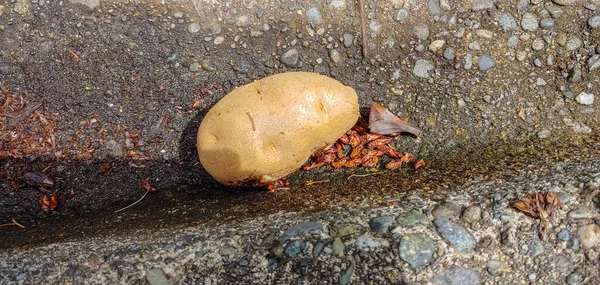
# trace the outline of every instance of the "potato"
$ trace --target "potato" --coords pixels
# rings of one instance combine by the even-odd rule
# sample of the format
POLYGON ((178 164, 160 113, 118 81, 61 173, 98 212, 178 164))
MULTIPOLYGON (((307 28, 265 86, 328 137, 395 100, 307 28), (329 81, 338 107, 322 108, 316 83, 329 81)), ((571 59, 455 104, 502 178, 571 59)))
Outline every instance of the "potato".
POLYGON ((222 184, 234 186, 256 186, 265 185, 278 180, 297 170, 303 165, 313 152, 334 142, 355 124, 359 116, 358 95, 353 89, 329 77, 309 72, 290 72, 270 76, 238 88, 229 93, 212 107, 201 122, 197 137, 197 146, 200 162, 207 172, 222 184))

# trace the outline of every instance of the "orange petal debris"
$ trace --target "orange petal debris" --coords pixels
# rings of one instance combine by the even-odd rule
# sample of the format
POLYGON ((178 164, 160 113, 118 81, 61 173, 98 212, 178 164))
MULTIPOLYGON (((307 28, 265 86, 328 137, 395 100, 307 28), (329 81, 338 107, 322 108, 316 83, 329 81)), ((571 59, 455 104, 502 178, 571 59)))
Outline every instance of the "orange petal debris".
POLYGON ((541 229, 546 229, 548 222, 552 215, 552 212, 563 205, 563 203, 559 201, 554 192, 538 192, 524 198, 520 201, 513 202, 512 207, 522 212, 528 216, 542 220, 541 229))
MULTIPOLYGON (((373 102, 370 114, 368 132, 365 120, 360 120, 351 130, 338 139, 338 141, 319 150, 312 154, 308 162, 302 166, 302 170, 308 170, 326 165, 329 165, 334 168, 353 168, 358 166, 362 166, 366 168, 372 168, 377 167, 378 163, 386 156, 393 160, 385 163, 385 168, 389 170, 394 170, 399 168, 403 163, 407 163, 414 160, 414 155, 409 153, 403 153, 396 149, 390 146, 396 136, 403 132, 407 132, 417 136, 421 136, 421 131, 411 126, 405 121, 398 117, 382 106, 373 102)), ((421 160, 420 164, 414 165, 418 168, 422 167, 424 163, 421 160)))
POLYGON ((142 179, 140 183, 141 187, 146 191, 151 192, 155 192, 157 189, 151 186, 148 180, 149 179, 142 179))
POLYGON ((269 184, 265 187, 270 191, 273 192, 277 190, 285 190, 290 189, 285 187, 285 186, 289 186, 290 182, 285 178, 283 178, 275 182, 269 184))
POLYGON ((517 112, 517 114, 520 120, 521 119, 522 121, 526 121, 525 116, 525 114, 523 109, 519 109, 517 112))
POLYGON ((39 199, 40 208, 41 208, 43 212, 48 213, 52 212, 53 211, 57 208, 59 202, 56 193, 52 194, 53 195, 42 194, 39 199))

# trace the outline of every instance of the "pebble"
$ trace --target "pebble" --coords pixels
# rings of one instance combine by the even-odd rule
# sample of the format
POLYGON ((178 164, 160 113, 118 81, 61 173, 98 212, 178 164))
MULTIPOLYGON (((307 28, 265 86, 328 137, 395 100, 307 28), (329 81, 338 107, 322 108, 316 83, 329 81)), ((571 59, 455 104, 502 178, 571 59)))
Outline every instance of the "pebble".
POLYGON ((251 25, 252 23, 252 18, 247 15, 240 15, 236 20, 235 25, 239 27, 246 27, 251 25))
POLYGON ((442 272, 435 275, 429 281, 434 285, 478 285, 482 284, 479 272, 473 269, 467 268, 454 267, 449 269, 444 269, 442 272))
POLYGON ((534 65, 537 67, 541 67, 543 66, 543 62, 538 58, 534 59, 534 65))
POLYGON ((536 81, 536 85, 539 86, 545 86, 547 84, 545 80, 542 78, 537 78, 536 81))
POLYGON ((581 93, 577 95, 575 99, 577 103, 584 105, 591 105, 594 103, 595 95, 593 94, 582 92, 581 93))
POLYGON ((341 258, 344 257, 345 253, 345 247, 343 243, 339 237, 335 237, 332 246, 333 254, 336 256, 341 258))
POLYGON ((432 213, 431 213, 434 218, 434 219, 445 218, 451 218, 455 216, 460 212, 461 208, 460 206, 453 203, 445 203, 440 205, 433 209, 432 213))
POLYGON ((408 11, 405 9, 401 9, 394 15, 393 19, 398 22, 402 22, 406 20, 408 17, 408 11))
POLYGON ((422 23, 417 23, 413 28, 413 36, 420 40, 427 40, 427 39, 429 36, 429 28, 426 24, 422 23))
POLYGON ((313 8, 308 9, 306 13, 306 18, 307 16, 308 21, 313 27, 317 25, 319 25, 323 23, 323 19, 320 12, 316 7, 311 7, 313 8))
POLYGON ((343 35, 343 46, 347 48, 352 46, 353 45, 354 37, 350 34, 347 33, 343 35))
POLYGON ((473 58, 471 54, 467 53, 464 58, 464 67, 467 71, 468 70, 472 68, 473 61, 473 58))
POLYGON ((199 23, 195 22, 194 22, 188 25, 188 31, 191 33, 198 33, 200 31, 201 27, 199 23))
POLYGON ((110 153, 109 154, 116 158, 119 158, 123 156, 123 149, 121 145, 117 142, 114 140, 108 140, 105 145, 106 149, 110 151, 110 153))
POLYGON ((464 35, 465 31, 466 31, 464 27, 459 27, 455 32, 453 35, 454 35, 454 37, 458 38, 462 38, 464 35))
POLYGON ((494 0, 474 0, 472 3, 471 10, 474 11, 479 11, 493 9, 494 7, 494 0))
POLYGON ((412 212, 407 212, 399 215, 396 219, 396 221, 400 226, 404 227, 408 227, 420 224, 424 225, 428 224, 428 220, 427 216, 420 212, 414 211, 410 211, 412 212))
POLYGON ((567 277, 566 282, 569 285, 579 285, 583 284, 583 278, 580 274, 574 273, 572 273, 567 277))
POLYGON ((435 40, 428 46, 429 50, 435 53, 436 52, 441 49, 444 45, 445 44, 445 40, 435 40))
POLYGON ((157 268, 153 268, 153 269, 146 271, 146 275, 145 277, 147 282, 151 285, 165 285, 169 284, 167 279, 162 270, 163 269, 157 268))
POLYGON ((568 217, 572 219, 592 219, 597 217, 598 215, 597 211, 593 208, 588 206, 579 206, 579 207, 573 210, 572 210, 568 213, 568 217))
POLYGON ((373 35, 376 35, 380 33, 382 29, 382 25, 380 21, 376 20, 372 20, 369 24, 369 29, 373 35))
POLYGON ((503 13, 498 19, 498 21, 500 25, 503 29, 505 31, 507 31, 515 29, 517 27, 517 23, 513 16, 507 13, 503 13))
POLYGON ((564 5, 562 6, 567 6, 579 4, 580 0, 552 0, 555 4, 564 5))
POLYGON ((588 61, 588 70, 591 71, 592 71, 600 67, 600 54, 596 54, 592 56, 591 56, 588 61))
POLYGON ((440 13, 440 8, 438 4, 439 1, 433 0, 429 0, 428 3, 428 9, 430 14, 434 16, 438 16, 440 13))
POLYGON ((541 20, 540 23, 541 28, 547 30, 551 30, 554 26, 554 20, 550 18, 545 18, 541 20))
POLYGON ((532 43, 532 49, 538 51, 543 49, 544 47, 544 41, 542 39, 538 38, 536 38, 532 43))
POLYGON ((369 221, 369 225, 372 231, 373 231, 380 234, 386 233, 391 226, 393 222, 393 217, 391 216, 382 216, 373 218, 369 221))
POLYGON ((518 36, 514 35, 510 37, 509 38, 507 42, 507 46, 510 48, 515 48, 517 47, 519 43, 519 39, 518 36))
POLYGON ((435 249, 433 239, 428 235, 424 233, 416 233, 403 236, 400 242, 399 249, 400 258, 409 264, 412 268, 416 270, 422 266, 432 261, 433 254, 435 249))
POLYGON ((490 69, 495 65, 495 61, 494 58, 488 55, 481 55, 478 60, 478 66, 481 71, 486 71, 490 69))
POLYGON ((600 14, 589 19, 588 22, 589 27, 594 29, 600 27, 600 14))
POLYGON ((563 192, 556 192, 556 195, 559 201, 564 204, 569 202, 570 198, 570 197, 567 193, 563 192))
POLYGON ((537 137, 540 139, 545 139, 549 137, 550 137, 551 133, 551 131, 549 130, 543 130, 537 133, 537 137))
POLYGON ((559 7, 555 5, 550 5, 546 7, 546 11, 548 11, 552 18, 556 19, 562 15, 564 11, 559 7))
POLYGON ((381 242, 376 240, 371 236, 367 233, 364 234, 356 238, 356 245, 360 248, 375 248, 380 247, 382 243, 381 242))
POLYGON ((529 255, 533 257, 535 257, 541 255, 544 251, 545 249, 542 243, 539 238, 535 237, 534 237, 530 239, 527 245, 529 255))
POLYGON ((331 60, 334 65, 338 65, 342 62, 342 58, 340 54, 336 49, 333 49, 329 51, 329 56, 331 60))
POLYGON ((569 75, 569 80, 574 83, 576 83, 581 82, 582 78, 582 74, 581 69, 577 66, 575 66, 571 71, 569 75))
POLYGON ((299 53, 297 49, 294 48, 287 51, 281 55, 280 61, 287 66, 291 68, 295 68, 297 64, 299 59, 299 53))
POLYGON ((524 30, 532 32, 536 31, 538 29, 539 25, 537 17, 534 14, 530 13, 525 13, 522 17, 521 22, 521 26, 524 30))
POLYGON ((414 75, 420 78, 429 78, 430 74, 429 74, 434 68, 434 66, 432 62, 427 60, 422 59, 418 59, 415 64, 413 71, 414 75))
POLYGON ((263 17, 265 12, 265 10, 261 8, 260 8, 256 10, 256 15, 258 19, 259 17, 259 19, 263 17))
POLYGON ((447 47, 449 48, 446 48, 443 54, 444 58, 451 61, 454 60, 455 56, 455 50, 451 47, 447 47))
POLYGON ((565 43, 565 48, 569 51, 573 51, 578 49, 581 47, 582 43, 581 39, 577 38, 579 37, 572 36, 570 37, 568 37, 565 43))
POLYGON ((474 41, 468 44, 468 48, 472 50, 479 50, 481 49, 478 41, 474 41))
POLYGON ((284 252, 290 257, 293 258, 297 256, 303 251, 305 250, 307 246, 305 241, 301 240, 295 240, 288 242, 284 248, 284 252))
POLYGON ((442 236, 445 239, 453 245, 455 252, 462 252, 473 249, 476 245, 476 241, 474 237, 471 233, 461 226, 449 221, 445 219, 435 219, 434 222, 436 226, 438 231, 442 236))
POLYGON ((466 208, 464 212, 463 213, 462 218, 469 223, 479 222, 477 221, 481 220, 481 218, 482 208, 478 206, 471 206, 467 208, 466 208))
POLYGON ((339 285, 346 285, 350 283, 350 281, 355 269, 355 265, 353 261, 351 264, 344 272, 340 277, 338 281, 339 285))
POLYGON ((568 241, 570 238, 570 233, 568 229, 563 228, 563 229, 560 230, 557 235, 557 238, 562 241, 568 241))

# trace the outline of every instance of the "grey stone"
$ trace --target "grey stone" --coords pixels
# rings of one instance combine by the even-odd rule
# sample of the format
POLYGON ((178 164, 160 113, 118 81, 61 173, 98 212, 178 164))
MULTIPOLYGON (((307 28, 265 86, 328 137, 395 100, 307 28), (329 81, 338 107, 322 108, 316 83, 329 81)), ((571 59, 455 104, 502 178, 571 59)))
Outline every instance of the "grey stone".
POLYGON ((478 222, 481 218, 481 214, 482 212, 481 207, 477 206, 471 206, 467 208, 466 208, 462 216, 464 220, 470 223, 478 222))
POLYGON ((549 30, 553 28, 554 28, 554 20, 550 18, 545 18, 540 21, 540 25, 542 29, 549 30))
POLYGON ((157 268, 153 268, 153 269, 146 271, 146 275, 145 277, 147 282, 151 285, 165 285, 169 284, 167 279, 162 270, 163 269, 157 268))
POLYGON ((311 7, 311 8, 307 10, 306 15, 309 23, 313 26, 319 25, 323 23, 323 19, 319 10, 315 7, 311 7))
POLYGON ((292 48, 281 55, 280 61, 287 66, 292 68, 296 66, 298 62, 299 58, 299 53, 297 49, 293 48, 292 48))
POLYGON ((305 250, 307 246, 305 241, 301 240, 295 240, 288 242, 284 248, 284 252, 290 257, 294 258, 305 250))
POLYGON ((334 255, 341 258, 342 257, 345 255, 345 247, 343 243, 339 237, 335 237, 332 246, 332 250, 334 255))
POLYGON ((235 25, 239 27, 247 27, 251 25, 252 23, 252 19, 250 16, 246 15, 239 15, 236 20, 235 25))
POLYGON ((440 8, 438 4, 438 0, 429 0, 428 3, 428 9, 430 14, 434 16, 439 16, 440 12, 440 8))
POLYGON ((595 95, 593 94, 582 92, 576 96, 575 99, 577 103, 584 105, 593 105, 595 97, 595 95))
POLYGON ((591 28, 596 28, 600 27, 600 15, 598 15, 593 17, 588 20, 588 24, 590 27, 591 28))
POLYGON ((93 9, 97 7, 99 5, 100 1, 98 0, 70 0, 71 3, 77 3, 82 4, 86 6, 91 9, 93 9))
POLYGON ((188 31, 191 33, 198 33, 201 29, 200 23, 194 22, 188 25, 188 31))
POLYGON ((587 206, 579 206, 579 207, 570 211, 567 215, 569 218, 574 219, 593 219, 597 217, 598 217, 598 212, 594 208, 587 206))
POLYGON ((467 53, 464 58, 464 67, 467 71, 468 70, 472 68, 473 61, 473 58, 471 54, 467 53))
POLYGON ((458 38, 462 38, 463 37, 465 32, 465 28, 461 26, 462 27, 460 27, 455 31, 454 36, 454 37, 458 38))
POLYGON ((539 26, 538 20, 536 16, 534 14, 530 13, 524 13, 522 17, 521 22, 521 26, 524 30, 532 32, 537 30, 539 26))
POLYGON ((564 192, 556 192, 556 195, 559 201, 564 204, 569 202, 570 198, 569 194, 568 194, 564 192))
POLYGON ((580 0, 553 0, 551 1, 557 4, 565 6, 576 5, 580 3, 582 1, 580 0))
POLYGON ((426 24, 422 23, 417 23, 413 28, 413 36, 421 40, 426 40, 429 36, 429 28, 426 24))
POLYGON ((558 240, 567 241, 570 239, 570 233, 567 229, 563 228, 564 229, 561 229, 557 235, 558 240))
POLYGON ((342 60, 342 58, 340 54, 336 49, 333 49, 329 51, 329 56, 331 60, 334 65, 338 65, 341 64, 342 60))
POLYGON ((369 30, 370 30, 372 34, 377 35, 381 32, 382 28, 382 25, 380 21, 375 19, 376 20, 372 20, 369 24, 369 30))
POLYGON ((451 218, 455 216, 460 212, 461 208, 461 207, 455 204, 451 203, 445 203, 443 204, 438 206, 432 211, 432 215, 434 219, 443 218, 451 218))
POLYGON ((444 40, 434 40, 429 46, 429 50, 435 53, 436 52, 442 48, 444 46, 445 42, 444 40))
POLYGON ((256 15, 258 19, 259 17, 259 19, 263 17, 265 12, 265 10, 261 8, 260 8, 256 10, 256 15))
POLYGON ((418 59, 415 64, 413 71, 414 75, 420 78, 429 78, 430 74, 429 74, 434 68, 434 67, 433 63, 427 60, 422 59, 418 59))
POLYGON ((355 263, 353 262, 351 262, 350 266, 345 270, 343 274, 341 274, 339 279, 338 280, 338 284, 341 285, 346 285, 350 283, 350 281, 355 269, 355 263))
POLYGON ((400 242, 399 249, 400 258, 409 264, 415 270, 428 263, 432 260, 433 255, 435 248, 433 239, 429 235, 422 233, 415 233, 403 236, 400 242))
POLYGON ((527 0, 518 0, 516 7, 518 12, 521 13, 526 10, 529 4, 529 1, 527 0))
POLYGON ((517 47, 519 43, 519 39, 518 36, 514 35, 510 37, 509 38, 507 42, 507 46, 510 48, 515 48, 517 47))
POLYGON ((403 227, 408 227, 420 224, 424 225, 428 224, 428 218, 423 213, 415 211, 410 211, 412 212, 407 212, 399 215, 396 220, 398 224, 399 225, 403 227))
POLYGON ((464 268, 454 267, 455 268, 445 269, 442 272, 435 275, 429 281, 434 285, 478 285, 482 284, 479 272, 473 269, 468 268, 464 268))
POLYGON ((545 139, 549 137, 550 137, 551 133, 551 131, 549 130, 543 130, 537 133, 537 137, 540 139, 545 139))
POLYGON ((581 69, 577 66, 575 66, 571 71, 569 75, 569 80, 574 83, 576 83, 581 82, 582 78, 582 74, 581 69))
POLYGON ((367 233, 364 234, 356 238, 356 245, 360 248, 375 248, 380 247, 382 243, 381 242, 376 240, 371 236, 367 233))
POLYGON ((575 36, 570 36, 572 37, 568 37, 565 43, 565 48, 570 51, 573 51, 578 49, 581 47, 582 43, 581 39, 575 36))
POLYGON ((600 66, 600 54, 595 54, 588 59, 588 70, 591 71, 592 71, 599 68, 600 66))
POLYGON ((382 234, 387 232, 388 230, 392 225, 393 221, 393 217, 391 216, 381 216, 373 218, 369 221, 369 225, 372 231, 382 234))
POLYGON ((583 279, 582 275, 576 273, 572 273, 567 277, 566 282, 569 285, 579 285, 583 284, 583 279))
MULTIPOLYGON (((537 67, 542 67, 543 65, 543 61, 542 63, 541 59, 537 58, 535 59, 534 60, 534 65, 537 67)), ((536 82, 536 84, 541 83, 538 78, 538 82, 536 82)), ((545 86, 545 81, 543 82, 544 84, 545 86)))
POLYGON ((533 257, 535 257, 541 255, 544 251, 545 249, 541 241, 536 237, 532 238, 531 238, 528 243, 529 255, 533 257))
POLYGON ((468 44, 468 48, 472 50, 479 50, 481 49, 478 41, 474 41, 468 44))
POLYGON ((544 47, 544 41, 542 39, 538 38, 536 38, 532 43, 532 49, 538 51, 543 49, 544 47))
POLYGON ((453 245, 455 252, 462 252, 467 251, 473 249, 476 245, 476 241, 474 237, 471 233, 461 226, 457 224, 451 222, 445 219, 435 219, 434 222, 436 226, 438 231, 442 236, 445 239, 453 245))
POLYGON ((536 81, 536 85, 539 86, 545 86, 547 84, 545 80, 542 78, 537 78, 536 81))
POLYGON ((474 11, 479 11, 493 9, 494 7, 494 0, 474 0, 472 3, 471 10, 474 11))
POLYGON ((498 19, 498 21, 500 25, 503 29, 505 31, 507 31, 515 29, 517 27, 517 23, 513 16, 507 13, 503 13, 505 14, 500 15, 498 19))
POLYGON ((547 11, 550 13, 551 17, 555 19, 559 17, 564 13, 563 9, 558 6, 554 5, 550 5, 546 7, 546 11, 547 11))
POLYGON ((478 60, 478 66, 481 71, 486 71, 490 69, 495 65, 495 61, 494 58, 488 55, 481 55, 478 60))
POLYGON ((449 48, 446 48, 443 54, 444 58, 450 61, 454 60, 455 56, 455 52, 453 48, 451 47, 447 47, 449 48))
POLYGON ((343 46, 347 48, 352 46, 353 45, 354 37, 351 35, 346 33, 346 34, 343 35, 343 46))
POLYGON ((393 19, 396 21, 401 22, 405 21, 408 17, 408 12, 405 8, 398 10, 398 12, 394 15, 393 19))

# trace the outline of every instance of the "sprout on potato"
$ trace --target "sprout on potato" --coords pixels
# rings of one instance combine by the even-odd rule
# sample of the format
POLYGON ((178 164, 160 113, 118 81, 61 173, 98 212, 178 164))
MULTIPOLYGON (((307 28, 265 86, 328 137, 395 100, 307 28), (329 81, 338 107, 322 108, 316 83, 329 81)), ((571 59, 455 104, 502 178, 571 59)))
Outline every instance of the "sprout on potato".
POLYGON ((206 115, 200 125, 197 137, 197 145, 200 162, 207 172, 222 184, 236 186, 249 185, 256 186, 265 185, 278 180, 299 169, 312 153, 334 142, 355 124, 359 116, 358 95, 353 89, 329 77, 309 72, 290 72, 270 76, 238 88, 229 93, 213 106, 206 115))

